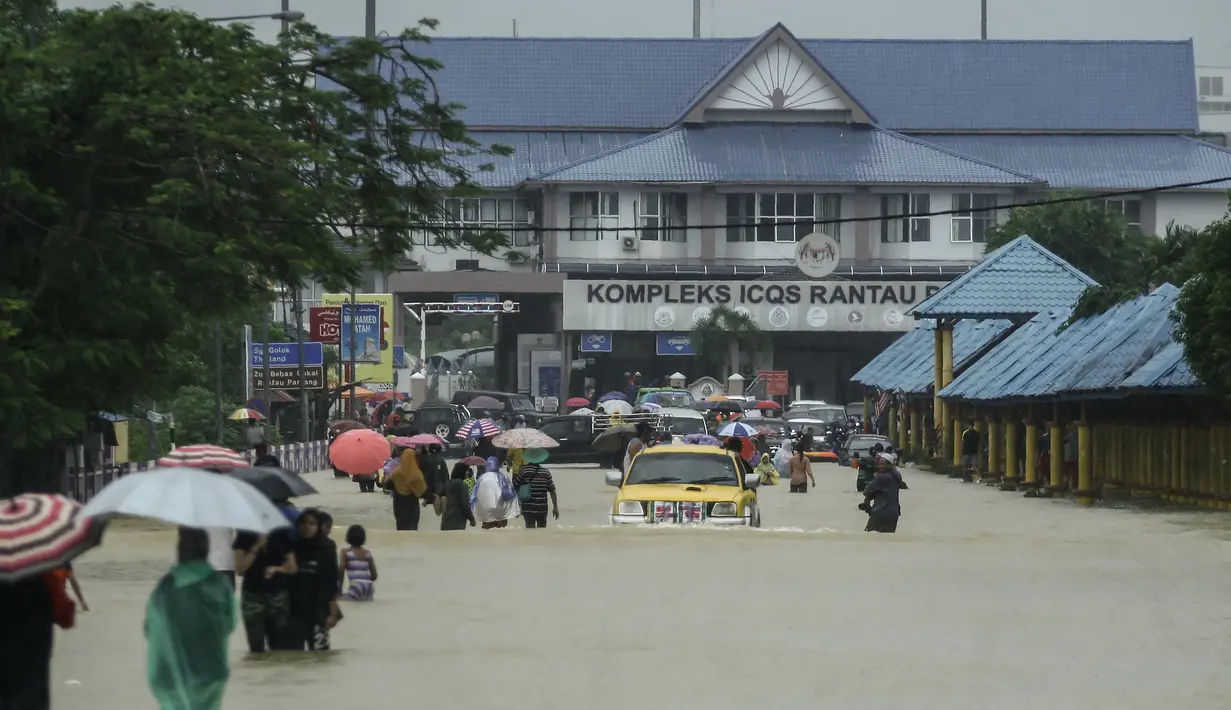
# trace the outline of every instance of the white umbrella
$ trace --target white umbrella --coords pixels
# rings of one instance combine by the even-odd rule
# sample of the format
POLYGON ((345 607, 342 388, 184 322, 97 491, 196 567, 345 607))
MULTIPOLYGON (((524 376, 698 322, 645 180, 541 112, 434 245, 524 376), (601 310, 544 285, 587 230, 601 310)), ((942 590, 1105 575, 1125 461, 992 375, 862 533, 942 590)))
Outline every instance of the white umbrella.
POLYGON ((631 414, 633 410, 633 406, 629 403, 623 400, 613 399, 598 404, 599 410, 607 414, 631 414))
POLYGON ((595 414, 595 410, 587 407, 583 407, 574 411, 570 413, 570 415, 577 416, 587 416, 595 414))
POLYGON ((99 518, 119 514, 155 519, 183 526, 199 528, 220 527, 263 533, 290 525, 282 512, 254 486, 231 476, 195 468, 171 467, 124 475, 104 488, 81 511, 80 515, 99 518))

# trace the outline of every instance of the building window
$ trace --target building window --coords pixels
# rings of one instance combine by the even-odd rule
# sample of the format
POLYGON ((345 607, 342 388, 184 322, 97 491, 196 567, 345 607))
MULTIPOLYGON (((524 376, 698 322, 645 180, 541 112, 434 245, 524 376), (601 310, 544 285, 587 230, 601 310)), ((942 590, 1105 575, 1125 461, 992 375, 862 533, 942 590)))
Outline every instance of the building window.
POLYGON ((1208 114, 1218 114, 1231 112, 1231 102, 1220 102, 1200 101, 1198 104, 1199 113, 1208 114))
MULTIPOLYGON (((487 232, 494 231, 507 234, 513 247, 528 247, 531 243, 530 209, 528 201, 520 199, 471 198, 451 198, 444 201, 444 209, 447 223, 457 232, 487 232)), ((437 244, 437 240, 433 238, 430 243, 437 244)))
POLYGON ((616 231, 599 231, 605 228, 610 229, 619 227, 619 192, 570 192, 569 196, 570 236, 571 241, 595 241, 605 239, 617 239, 620 234, 616 231))
POLYGON ((1197 136, 1200 140, 1223 147, 1228 147, 1228 134, 1218 133, 1202 133, 1197 136))
POLYGON ((824 231, 836 240, 840 238, 840 224, 816 226, 816 220, 841 219, 841 194, 789 193, 737 193, 727 195, 727 242, 795 242, 815 231, 824 231))
POLYGON ((687 242, 687 221, 688 197, 687 193, 669 192, 641 192, 638 207, 638 226, 642 228, 639 239, 648 241, 687 242))
POLYGON ((909 194, 889 194, 881 196, 881 241, 885 243, 918 242, 930 242, 930 232, 931 216, 926 216, 930 211, 930 193, 911 193, 909 194))
POLYGON ((1210 96, 1219 97, 1223 96, 1223 77, 1219 76, 1203 76, 1199 78, 1199 96, 1210 96))
POLYGON ((985 243, 987 232, 997 224, 997 196, 993 194, 961 193, 953 193, 952 198, 952 209, 957 213, 952 216, 952 241, 963 243, 985 243))
POLYGON ((1137 199, 1108 199, 1101 201, 1107 208, 1123 216, 1130 232, 1141 234, 1141 200, 1137 199))

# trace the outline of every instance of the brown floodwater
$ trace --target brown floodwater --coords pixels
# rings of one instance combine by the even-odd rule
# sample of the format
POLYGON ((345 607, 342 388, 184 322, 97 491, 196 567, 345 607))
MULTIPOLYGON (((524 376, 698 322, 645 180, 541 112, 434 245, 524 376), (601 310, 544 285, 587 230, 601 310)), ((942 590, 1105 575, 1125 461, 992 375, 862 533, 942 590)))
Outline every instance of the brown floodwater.
MULTIPOLYGON (((634 707, 697 708, 901 708, 1093 709, 1226 708, 1231 687, 1231 514, 1115 507, 1083 510, 1069 501, 1030 499, 909 469, 898 535, 864 534, 852 470, 818 465, 819 489, 793 496, 782 487, 762 489, 763 530, 613 528, 605 525, 613 494, 596 467, 555 467, 563 514, 546 529, 395 532, 388 499, 322 473, 309 477, 323 494, 299 501, 331 511, 339 543, 349 523, 365 524, 380 573, 376 602, 346 605, 329 653, 248 655, 240 629, 232 636, 232 678, 224 706, 230 710, 387 707, 598 710, 634 707)), ((104 545, 75 564, 93 611, 80 615, 78 628, 58 635, 53 667, 54 707, 60 710, 142 710, 156 707, 145 685, 142 622, 146 597, 171 560, 174 534, 156 524, 128 520, 109 529, 104 545)), ((439 521, 428 509, 422 523, 435 528, 439 521)))

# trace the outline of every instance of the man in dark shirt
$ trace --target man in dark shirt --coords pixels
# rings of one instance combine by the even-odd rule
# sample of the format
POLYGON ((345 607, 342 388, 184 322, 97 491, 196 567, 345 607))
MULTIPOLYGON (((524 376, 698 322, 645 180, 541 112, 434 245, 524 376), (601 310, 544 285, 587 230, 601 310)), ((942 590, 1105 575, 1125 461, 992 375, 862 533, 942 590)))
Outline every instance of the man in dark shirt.
POLYGON ((860 506, 869 516, 865 532, 873 532, 891 533, 896 532, 897 523, 901 514, 899 492, 902 487, 900 475, 896 473, 892 455, 880 454, 877 458, 877 476, 864 488, 865 503, 860 506))
POLYGON ((515 490, 529 484, 529 499, 523 499, 519 494, 522 515, 527 528, 545 528, 548 514, 548 501, 550 497, 552 517, 558 520, 559 516, 558 502, 556 488, 550 472, 540 464, 544 457, 536 454, 536 450, 532 449, 526 452, 527 459, 538 459, 539 463, 527 463, 512 477, 512 484, 515 490))
POLYGON ((281 467, 280 459, 271 453, 267 443, 261 442, 254 447, 255 458, 252 464, 254 466, 260 466, 281 467))
POLYGON ((814 439, 814 434, 811 426, 806 426, 800 438, 799 446, 805 453, 813 451, 814 439))
POLYGON ((287 647, 287 633, 290 614, 289 599, 289 576, 296 571, 292 539, 287 529, 278 529, 263 537, 249 532, 239 532, 233 546, 236 553, 236 572, 242 576, 241 611, 250 651, 257 653, 270 649, 281 649, 287 647))
POLYGON ((968 421, 967 427, 963 432, 961 438, 961 462, 964 479, 968 481, 973 480, 973 475, 977 471, 981 440, 981 436, 975 428, 973 421, 968 421))

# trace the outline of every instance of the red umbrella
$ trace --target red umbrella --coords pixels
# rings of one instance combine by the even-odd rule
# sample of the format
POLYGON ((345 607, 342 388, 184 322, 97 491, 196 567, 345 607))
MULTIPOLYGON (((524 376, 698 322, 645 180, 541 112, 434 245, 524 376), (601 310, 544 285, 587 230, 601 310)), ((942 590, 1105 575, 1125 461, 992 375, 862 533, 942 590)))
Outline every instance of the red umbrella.
POLYGON ((356 429, 367 428, 363 423, 353 420, 340 420, 330 424, 329 429, 335 433, 339 433, 356 429))
POLYGON ((157 466, 164 467, 184 466, 182 467, 210 469, 222 472, 250 467, 249 461, 241 454, 235 451, 224 447, 208 444, 197 444, 178 448, 156 461, 157 466))
POLYGON ((409 447, 439 445, 443 446, 445 443, 441 438, 431 434, 418 434, 410 437, 397 437, 391 440, 394 445, 402 447, 409 447))
POLYGON ((754 406, 754 408, 761 410, 782 409, 782 405, 774 401, 767 400, 758 402, 754 406))
POLYGON ((481 466, 486 464, 486 462, 483 458, 476 456, 469 456, 462 459, 459 463, 470 466, 481 466))
POLYGON ((583 397, 573 397, 568 399, 565 403, 567 407, 587 407, 591 406, 591 402, 587 399, 583 397))
POLYGON ((57 494, 24 494, 8 500, 0 500, 0 583, 11 583, 59 568, 100 542, 104 524, 93 518, 78 516, 81 504, 57 494))
POLYGON ((341 433, 329 447, 330 462, 339 470, 353 475, 362 475, 374 472, 381 468, 391 453, 390 442, 378 433, 369 429, 356 429, 341 433))

